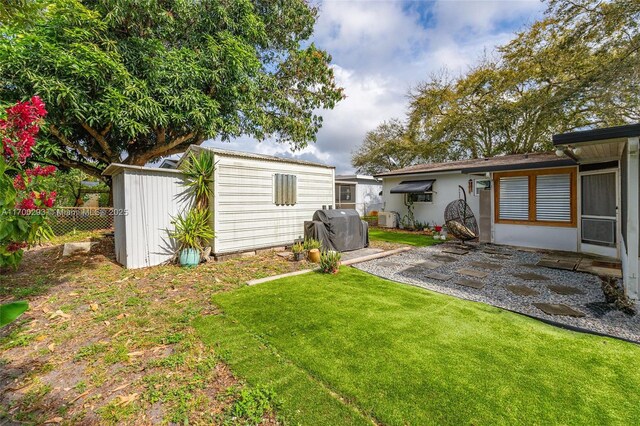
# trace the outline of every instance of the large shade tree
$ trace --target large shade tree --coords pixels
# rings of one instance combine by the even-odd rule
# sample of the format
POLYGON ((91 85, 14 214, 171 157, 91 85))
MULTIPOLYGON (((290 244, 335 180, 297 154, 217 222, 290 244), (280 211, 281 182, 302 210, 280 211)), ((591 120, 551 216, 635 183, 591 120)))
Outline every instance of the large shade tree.
POLYGON ((106 165, 112 162, 141 165, 158 158, 182 152, 191 144, 199 144, 209 138, 231 138, 246 134, 259 139, 272 138, 289 144, 295 150, 314 140, 321 123, 318 109, 333 107, 343 96, 334 79, 328 54, 307 41, 312 34, 317 10, 302 0, 46 0, 20 0, 14 9, 5 5, 0 11, 0 99, 9 103, 38 93, 48 105, 49 113, 43 142, 38 151, 40 158, 60 166, 79 169, 87 174, 99 176, 106 165))

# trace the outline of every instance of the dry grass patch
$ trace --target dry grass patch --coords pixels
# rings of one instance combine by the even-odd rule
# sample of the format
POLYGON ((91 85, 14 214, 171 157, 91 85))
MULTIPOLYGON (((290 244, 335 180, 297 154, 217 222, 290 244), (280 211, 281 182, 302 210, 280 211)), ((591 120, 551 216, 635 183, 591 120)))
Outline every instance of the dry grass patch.
MULTIPOLYGON (((233 419, 244 387, 231 373, 215 352, 202 346, 191 325, 193 319, 204 314, 217 314, 211 296, 243 285, 248 280, 307 268, 306 262, 294 263, 270 253, 218 263, 209 263, 190 270, 171 265, 129 271, 115 263, 113 256, 113 239, 94 232, 83 236, 97 242, 89 255, 63 258, 61 245, 52 245, 31 250, 25 254, 24 261, 17 271, 2 271, 0 278, 0 302, 21 299, 29 300, 30 308, 17 323, 0 331, 0 422, 7 420, 37 424, 47 421, 119 424, 168 422, 223 423, 233 419)), ((272 411, 264 413, 264 421, 275 424, 276 418, 272 411)))

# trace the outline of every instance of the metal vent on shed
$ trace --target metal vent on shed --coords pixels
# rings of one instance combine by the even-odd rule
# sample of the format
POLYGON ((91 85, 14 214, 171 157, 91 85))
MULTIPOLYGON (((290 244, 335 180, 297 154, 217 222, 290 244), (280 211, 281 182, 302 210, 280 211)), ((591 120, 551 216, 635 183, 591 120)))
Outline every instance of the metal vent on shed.
POLYGON ((297 176, 286 174, 274 174, 274 203, 277 205, 295 205, 297 201, 297 176))

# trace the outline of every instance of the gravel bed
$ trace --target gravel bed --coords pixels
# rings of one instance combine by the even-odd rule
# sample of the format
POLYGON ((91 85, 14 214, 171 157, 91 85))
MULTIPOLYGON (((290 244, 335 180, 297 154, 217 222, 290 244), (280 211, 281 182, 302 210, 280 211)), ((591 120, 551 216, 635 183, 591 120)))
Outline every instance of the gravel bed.
POLYGON ((481 302, 544 319, 634 341, 640 343, 640 315, 630 316, 616 310, 608 309, 601 288, 600 279, 592 274, 541 267, 535 265, 543 256, 539 253, 492 246, 489 249, 512 255, 509 259, 488 253, 476 248, 463 256, 443 253, 445 246, 431 246, 419 248, 399 254, 354 265, 358 269, 390 280, 413 285, 464 299, 481 302), (546 314, 534 306, 533 303, 564 304, 585 314, 582 318, 546 314), (565 295, 556 294, 546 287, 554 284, 578 287, 585 294, 565 295), (534 296, 519 296, 506 289, 506 285, 524 285, 540 293, 534 296), (486 283, 482 289, 476 289, 455 284, 455 280, 462 277, 469 278, 486 283), (540 281, 523 280, 512 275, 526 272, 547 276, 550 280, 540 281), (464 268, 487 272, 487 278, 472 278, 455 272, 464 268), (478 261, 502 265, 501 270, 489 270, 471 264, 478 261), (428 278, 423 275, 434 272, 452 276, 447 281, 440 281, 428 278), (435 269, 419 268, 408 269, 426 261, 439 263, 435 269), (449 263, 434 259, 433 254, 447 255, 459 259, 449 263))

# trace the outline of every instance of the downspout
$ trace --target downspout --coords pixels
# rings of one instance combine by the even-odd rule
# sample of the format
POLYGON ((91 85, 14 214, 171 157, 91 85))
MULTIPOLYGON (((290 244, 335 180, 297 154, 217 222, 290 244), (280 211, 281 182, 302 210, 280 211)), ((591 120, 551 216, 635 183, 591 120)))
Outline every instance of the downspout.
POLYGON ((639 266, 639 222, 640 218, 639 205, 639 197, 640 193, 639 184, 640 180, 639 141, 639 137, 633 137, 628 139, 627 162, 627 224, 627 271, 624 271, 624 286, 628 296, 632 299, 638 300, 639 292, 638 284, 639 266))

